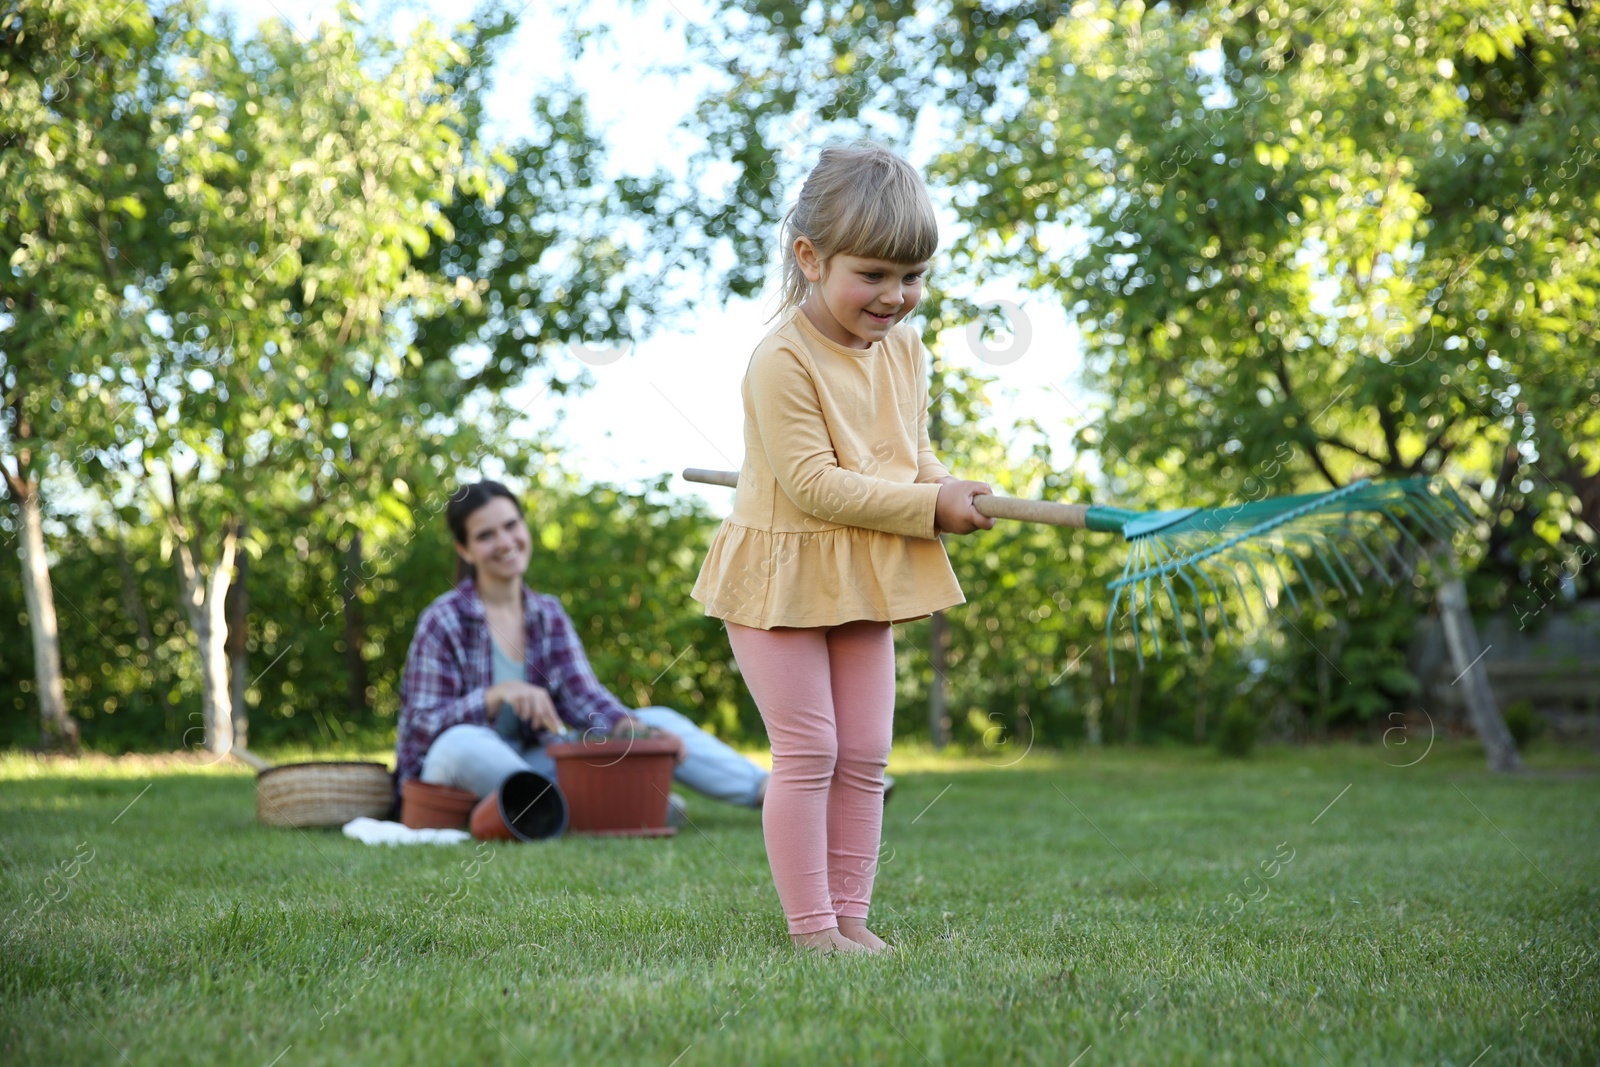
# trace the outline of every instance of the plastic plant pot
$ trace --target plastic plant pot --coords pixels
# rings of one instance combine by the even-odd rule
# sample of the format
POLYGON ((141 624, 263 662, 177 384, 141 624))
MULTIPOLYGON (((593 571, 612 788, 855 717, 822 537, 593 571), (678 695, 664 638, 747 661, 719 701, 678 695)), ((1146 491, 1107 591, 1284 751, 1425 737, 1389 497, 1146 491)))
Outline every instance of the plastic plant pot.
POLYGON ((568 827, 568 804, 556 783, 533 770, 514 772, 494 791, 478 802, 471 812, 470 827, 474 837, 486 840, 509 840, 536 841, 559 837, 568 827))
POLYGON ((677 829, 667 825, 668 807, 677 747, 675 738, 625 738, 591 739, 549 745, 547 751, 556 763, 558 781, 571 809, 570 829, 575 833, 620 836, 671 836, 677 829))
POLYGON ((402 784, 402 824, 413 829, 436 828, 461 829, 467 824, 469 814, 479 799, 473 792, 446 786, 425 783, 417 779, 409 779, 402 784))

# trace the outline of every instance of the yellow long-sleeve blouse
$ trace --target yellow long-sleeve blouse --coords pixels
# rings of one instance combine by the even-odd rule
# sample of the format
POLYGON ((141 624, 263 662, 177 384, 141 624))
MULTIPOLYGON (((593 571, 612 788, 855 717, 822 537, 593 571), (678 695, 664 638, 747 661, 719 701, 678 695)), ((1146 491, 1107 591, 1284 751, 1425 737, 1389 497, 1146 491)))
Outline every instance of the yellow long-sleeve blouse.
POLYGON ((856 620, 907 621, 965 601, 934 524, 938 479, 950 474, 932 453, 927 430, 928 386, 920 336, 903 322, 867 349, 852 349, 825 338, 798 307, 790 308, 752 353, 743 384, 745 454, 732 513, 718 528, 691 593, 710 616, 757 628, 829 626, 856 620))

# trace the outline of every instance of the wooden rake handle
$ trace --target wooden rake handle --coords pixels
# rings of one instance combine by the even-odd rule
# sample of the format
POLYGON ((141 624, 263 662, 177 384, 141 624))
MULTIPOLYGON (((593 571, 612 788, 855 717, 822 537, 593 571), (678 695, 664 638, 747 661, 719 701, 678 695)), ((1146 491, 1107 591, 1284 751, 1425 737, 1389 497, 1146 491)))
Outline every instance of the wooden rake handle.
MULTIPOLYGON (((1007 497, 990 494, 977 497, 974 502, 976 509, 984 516, 1079 528, 1086 528, 1089 505, 1060 503, 1007 497)), ((690 468, 682 471, 682 477, 688 481, 737 488, 738 478, 737 472, 690 468)))

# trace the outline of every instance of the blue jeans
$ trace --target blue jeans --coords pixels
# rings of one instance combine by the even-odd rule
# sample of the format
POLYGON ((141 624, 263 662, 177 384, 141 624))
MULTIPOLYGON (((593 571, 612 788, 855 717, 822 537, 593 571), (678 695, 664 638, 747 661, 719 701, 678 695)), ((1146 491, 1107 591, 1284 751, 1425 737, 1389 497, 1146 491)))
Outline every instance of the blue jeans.
MULTIPOLYGON (((507 740, 489 726, 462 724, 445 729, 429 748, 419 776, 424 782, 466 789, 481 797, 493 792, 511 774, 530 768, 555 782, 557 776, 555 762, 541 745, 520 746, 507 740)), ((710 797, 745 807, 755 807, 769 773, 671 708, 656 706, 630 711, 631 715, 645 724, 677 736, 683 743, 687 758, 674 769, 675 781, 710 797)))

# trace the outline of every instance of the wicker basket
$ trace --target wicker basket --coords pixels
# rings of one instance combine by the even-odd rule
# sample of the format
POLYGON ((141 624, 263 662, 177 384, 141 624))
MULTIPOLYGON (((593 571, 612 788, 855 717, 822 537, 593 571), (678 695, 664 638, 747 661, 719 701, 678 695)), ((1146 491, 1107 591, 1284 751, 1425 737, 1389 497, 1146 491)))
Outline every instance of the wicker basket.
POLYGON ((360 816, 387 819, 394 805, 394 784, 391 772, 384 764, 372 762, 310 762, 278 766, 261 772, 257 779, 257 812, 259 821, 265 825, 299 827, 338 827, 360 816))

